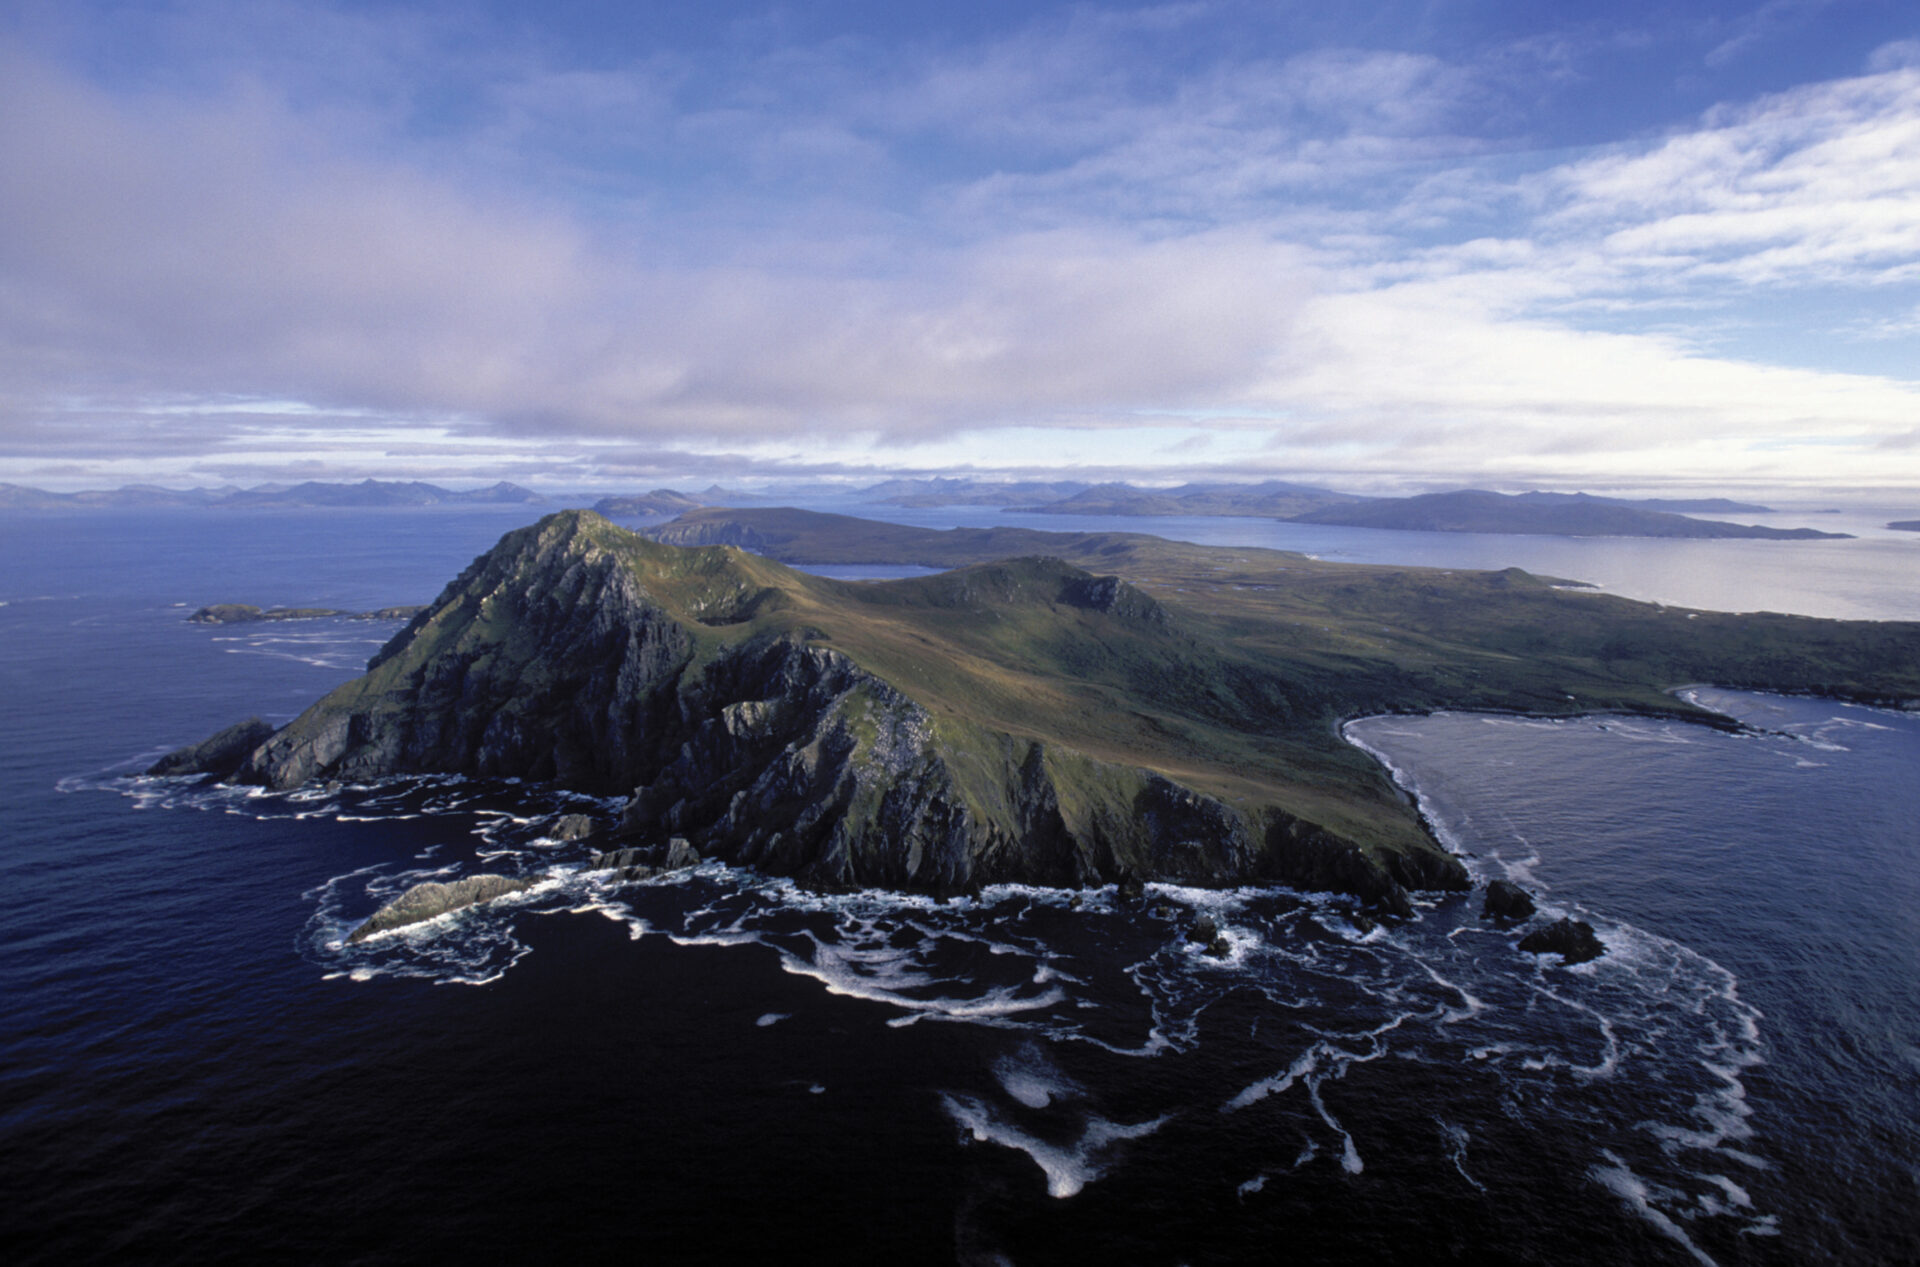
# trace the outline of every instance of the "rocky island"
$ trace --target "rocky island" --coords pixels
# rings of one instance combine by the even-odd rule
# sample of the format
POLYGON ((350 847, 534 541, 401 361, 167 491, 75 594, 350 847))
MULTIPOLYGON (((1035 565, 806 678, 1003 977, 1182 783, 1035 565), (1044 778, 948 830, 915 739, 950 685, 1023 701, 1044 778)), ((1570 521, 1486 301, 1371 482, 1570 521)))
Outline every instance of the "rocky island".
POLYGON ((1339 722, 1361 714, 1455 707, 1558 714, 1616 709, 1728 723, 1666 692, 1693 680, 1897 701, 1920 699, 1920 625, 1694 613, 1561 589, 1523 572, 1480 573, 1326 564, 1282 552, 1189 546, 1135 534, 939 533, 795 511, 697 511, 660 532, 685 546, 649 540, 585 511, 566 511, 506 535, 395 636, 353 680, 271 735, 243 727, 221 737, 217 774, 274 787, 432 771, 533 779, 628 799, 606 842, 644 863, 676 838, 693 852, 828 887, 877 886, 948 894, 1007 880, 1072 887, 1151 879, 1210 886, 1277 883, 1353 894, 1389 913, 1410 913, 1408 890, 1465 888, 1465 869, 1430 836, 1413 805, 1371 758, 1340 739, 1339 722), (960 564, 942 575, 879 583, 831 581, 704 538, 752 543, 769 553, 960 564))
POLYGON ((191 623, 224 625, 331 618, 342 618, 369 621, 410 619, 422 609, 419 605, 392 606, 369 611, 355 611, 327 608, 262 608, 254 604, 220 603, 201 607, 186 619, 191 623))

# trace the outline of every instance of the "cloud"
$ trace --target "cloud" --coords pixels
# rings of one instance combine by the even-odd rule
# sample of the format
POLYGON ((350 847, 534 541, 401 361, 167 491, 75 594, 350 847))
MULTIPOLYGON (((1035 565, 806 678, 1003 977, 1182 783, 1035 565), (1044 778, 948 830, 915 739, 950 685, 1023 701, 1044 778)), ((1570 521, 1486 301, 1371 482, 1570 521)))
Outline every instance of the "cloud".
MULTIPOLYGON (((416 465, 446 451, 572 470, 630 449, 639 471, 705 452, 754 468, 783 459, 830 471, 895 460, 1165 461, 1270 435, 1274 460, 1373 471, 1388 465, 1661 469, 1676 459, 1791 471, 1779 446, 1823 444, 1832 463, 1910 432, 1914 384, 1739 356, 1716 342, 1744 304, 1823 287, 1905 295, 1920 262, 1920 68, 1894 44, 1873 57, 1874 73, 1725 106, 1661 136, 1568 153, 1515 151, 1530 100, 1578 59, 1563 40, 1518 41, 1461 61, 1427 50, 1319 45, 1269 57, 1207 43, 1208 9, 1079 10, 972 41, 738 38, 707 55, 671 48, 587 60, 548 40, 467 42, 453 25, 414 12, 389 28, 363 12, 274 5, 220 33, 206 62, 116 77, 17 44, 0 55, 0 454, 45 461, 112 452, 246 464, 314 460, 329 444, 416 465), (308 64, 287 51, 306 38, 332 57, 308 64)), ((196 3, 154 22, 152 39, 183 50, 238 10, 196 3)), ((1850 322, 1900 339, 1914 309, 1908 293, 1883 320, 1850 322)))
POLYGON ((1658 270, 1666 283, 1713 279, 1757 286, 1783 282, 1873 284, 1912 281, 1920 255, 1920 69, 1903 68, 1774 95, 1746 108, 1715 111, 1699 129, 1670 139, 1647 151, 1611 154, 1571 165, 1546 178, 1561 206, 1550 221, 1572 226, 1612 225, 1601 245, 1625 275, 1658 270))
POLYGON ((601 237, 532 199, 475 200, 455 185, 408 168, 333 151, 279 101, 252 90, 197 104, 157 98, 126 103, 16 58, 0 76, 0 112, 12 121, 0 142, 0 210, 8 229, 0 249, 0 356, 15 391, 118 397, 130 407, 156 393, 219 389, 532 430, 717 434, 848 426, 900 432, 1151 401, 1187 402, 1259 365, 1280 339, 1303 272, 1296 252, 1238 232, 1157 239, 1110 228, 1021 233, 917 255, 909 272, 888 276, 648 263, 644 224, 623 237, 601 237))

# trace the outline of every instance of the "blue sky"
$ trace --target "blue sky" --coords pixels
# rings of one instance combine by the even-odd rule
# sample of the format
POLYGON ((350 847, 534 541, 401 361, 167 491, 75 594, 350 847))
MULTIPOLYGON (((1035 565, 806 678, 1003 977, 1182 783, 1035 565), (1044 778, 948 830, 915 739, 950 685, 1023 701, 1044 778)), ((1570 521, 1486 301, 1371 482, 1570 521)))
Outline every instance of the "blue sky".
POLYGON ((1775 0, 1690 4, 1417 3, 1156 5, 25 3, 0 15, 0 479, 51 487, 314 478, 510 479, 552 488, 944 472, 1144 479, 1286 476, 1369 490, 1471 484, 1603 488, 1920 487, 1920 12, 1904 0, 1775 0))

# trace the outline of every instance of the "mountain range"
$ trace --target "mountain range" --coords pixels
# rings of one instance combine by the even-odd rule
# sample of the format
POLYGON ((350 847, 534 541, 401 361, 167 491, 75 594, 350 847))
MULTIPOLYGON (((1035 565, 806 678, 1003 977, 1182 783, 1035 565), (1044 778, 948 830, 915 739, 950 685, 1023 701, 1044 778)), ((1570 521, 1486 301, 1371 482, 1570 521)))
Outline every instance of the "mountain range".
POLYGON ((237 488, 174 490, 151 485, 129 485, 118 489, 57 493, 11 484, 0 484, 0 509, 33 510, 124 509, 160 509, 217 507, 240 508, 321 508, 421 507, 446 504, 538 504, 547 500, 542 495, 504 481, 476 490, 451 490, 423 482, 396 482, 368 479, 358 483, 305 482, 295 485, 266 484, 247 489, 237 488))

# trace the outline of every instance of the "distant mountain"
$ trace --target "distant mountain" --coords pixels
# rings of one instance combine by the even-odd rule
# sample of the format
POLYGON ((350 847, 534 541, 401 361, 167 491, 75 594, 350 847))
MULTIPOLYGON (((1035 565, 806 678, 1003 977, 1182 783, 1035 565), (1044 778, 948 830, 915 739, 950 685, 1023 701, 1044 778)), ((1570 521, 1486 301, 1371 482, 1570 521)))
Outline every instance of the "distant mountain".
POLYGON ((0 483, 0 508, 18 510, 180 508, 215 505, 237 489, 210 490, 197 488, 189 490, 171 490, 148 485, 131 485, 117 490, 89 490, 70 494, 54 493, 34 488, 0 483))
POLYGON ((236 488, 173 490, 150 485, 130 485, 114 490, 93 490, 64 494, 0 483, 0 509, 60 510, 89 509, 160 509, 213 507, 262 508, 328 508, 405 507, 450 504, 534 504, 546 501, 542 495, 504 481, 486 488, 458 491, 420 482, 388 482, 369 479, 356 484, 309 482, 293 486, 268 484, 249 489, 236 488))
MULTIPOLYGON (((1773 508, 1765 505, 1740 502, 1725 498, 1679 499, 1656 498, 1634 499, 1596 497, 1595 500, 1646 510, 1686 514, 1757 514, 1774 513, 1773 508)), ((1546 493, 1525 493, 1521 497, 1553 497, 1566 495, 1546 493)))
POLYGON ((1782 529, 1696 519, 1665 511, 1645 509, 1583 494, 1535 493, 1509 495, 1483 490, 1464 490, 1320 509, 1294 517, 1297 522, 1404 530, 1542 535, 1797 539, 1838 538, 1850 535, 1804 528, 1782 529))
POLYGON ((1080 481, 1043 482, 1004 482, 940 477, 929 479, 894 479, 861 490, 860 496, 864 501, 910 507, 934 507, 956 505, 1026 506, 1051 502, 1080 493, 1090 486, 1080 481))
POLYGON ((1259 483, 1192 483, 1168 489, 1141 488, 1127 483, 1104 483, 1050 503, 1021 507, 1032 512, 1068 515, 1135 516, 1236 516, 1290 518, 1321 508, 1361 503, 1368 499, 1325 489, 1272 480, 1259 483))
POLYGON ((234 493, 219 504, 236 507, 343 507, 347 508, 416 507, 446 504, 533 504, 547 500, 539 494, 504 481, 483 489, 456 491, 421 482, 391 482, 368 479, 356 484, 308 482, 281 490, 253 489, 234 493))
POLYGON ((626 495, 603 498, 592 507, 594 511, 607 518, 628 518, 674 516, 712 503, 668 489, 657 489, 643 495, 626 495))

